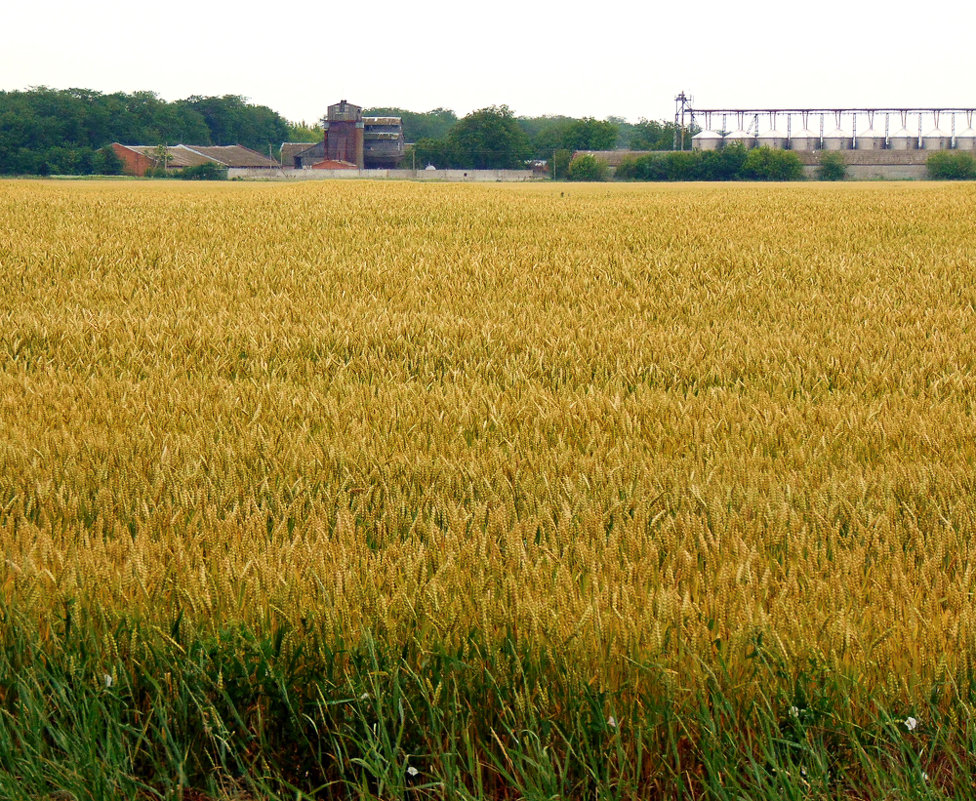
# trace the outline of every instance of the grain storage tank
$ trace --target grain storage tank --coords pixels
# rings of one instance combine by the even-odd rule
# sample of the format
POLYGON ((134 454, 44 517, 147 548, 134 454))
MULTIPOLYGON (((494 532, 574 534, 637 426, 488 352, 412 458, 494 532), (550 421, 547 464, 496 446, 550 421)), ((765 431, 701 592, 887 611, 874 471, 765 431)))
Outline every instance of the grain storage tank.
POLYGON ((706 151, 716 150, 720 148, 723 142, 723 138, 721 134, 710 130, 702 130, 692 138, 692 149, 706 151))
POLYGON ((883 150, 886 146, 886 137, 884 131, 872 127, 856 136, 855 148, 858 150, 883 150))
POLYGON ((833 131, 825 134, 823 138, 823 149, 826 150, 838 151, 851 149, 852 143, 852 135, 839 127, 833 131))
POLYGON ((976 130, 971 126, 956 135, 956 149, 968 151, 976 151, 976 130))
POLYGON ((900 130, 890 136, 889 140, 890 144, 890 149, 899 151, 912 150, 917 149, 917 134, 911 132, 906 127, 902 127, 900 130))
POLYGON ((949 135, 944 132, 937 126, 927 133, 922 138, 922 149, 927 150, 944 150, 949 149, 950 141, 949 135))
POLYGON ((726 146, 733 145, 738 145, 748 149, 754 147, 756 142, 755 135, 744 129, 738 129, 725 136, 724 141, 726 146))
POLYGON ((786 149, 788 139, 786 134, 773 127, 772 128, 759 134, 757 138, 757 143, 759 147, 766 147, 774 149, 786 149))
POLYGON ((793 133, 790 139, 790 145, 793 150, 802 151, 811 151, 820 149, 820 134, 815 132, 807 128, 804 128, 799 131, 793 133))

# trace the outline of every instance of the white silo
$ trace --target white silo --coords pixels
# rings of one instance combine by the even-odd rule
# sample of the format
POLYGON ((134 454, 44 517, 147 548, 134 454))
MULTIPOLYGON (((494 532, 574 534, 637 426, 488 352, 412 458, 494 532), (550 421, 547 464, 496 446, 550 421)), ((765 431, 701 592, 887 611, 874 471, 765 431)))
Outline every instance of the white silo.
POLYGON ((710 151, 719 149, 723 142, 723 137, 720 133, 709 130, 702 130, 692 138, 692 150, 710 151))
POLYGON ((900 129, 889 137, 890 149, 900 151, 913 150, 917 148, 917 133, 910 132, 905 126, 900 129))
POLYGON ((747 130, 743 129, 738 129, 724 136, 724 141, 726 146, 733 145, 741 146, 747 149, 754 147, 756 143, 756 139, 754 135, 747 130))
POLYGON ((881 150, 885 149, 886 139, 884 131, 871 127, 862 133, 858 133, 856 137, 855 148, 858 150, 881 150))
POLYGON ((756 140, 759 147, 766 147, 774 149, 786 149, 788 138, 784 132, 780 131, 774 127, 769 130, 759 133, 756 140))
MULTIPOLYGON (((976 151, 976 130, 973 126, 973 118, 974 114, 973 110, 965 111, 966 128, 960 132, 954 134, 954 146, 957 150, 970 151, 976 151)), ((952 126, 955 132, 956 118, 953 114, 952 126)))
POLYGON ((852 143, 852 135, 839 127, 833 131, 825 134, 823 138, 823 149, 826 150, 838 151, 851 149, 852 143))
POLYGON ((922 138, 922 148, 925 150, 945 150, 949 148, 950 142, 950 137, 937 126, 927 133, 922 138))
POLYGON ((956 149, 967 151, 976 151, 976 129, 969 127, 956 135, 956 149))
POLYGON ((790 140, 790 145, 793 150, 802 151, 811 151, 820 149, 820 134, 806 128, 804 128, 792 134, 790 140))

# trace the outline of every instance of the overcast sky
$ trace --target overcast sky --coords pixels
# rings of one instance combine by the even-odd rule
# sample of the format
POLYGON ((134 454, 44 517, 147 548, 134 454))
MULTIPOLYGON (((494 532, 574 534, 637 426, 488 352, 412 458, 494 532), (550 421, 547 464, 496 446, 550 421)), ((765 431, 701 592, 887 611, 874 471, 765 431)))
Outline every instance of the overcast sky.
POLYGON ((490 3, 380 0, 356 4, 262 4, 216 0, 137 3, 107 0, 94 4, 57 0, 37 6, 23 1, 4 5, 0 73, 1 89, 82 87, 104 92, 154 90, 167 100, 199 95, 240 94, 295 121, 319 119, 329 104, 343 98, 363 106, 395 106, 420 111, 443 106, 462 114, 492 104, 507 104, 521 115, 622 116, 629 120, 673 118, 675 93, 685 89, 699 107, 976 106, 973 66, 976 49, 976 4, 970 0, 911 7, 892 2, 686 0, 682 3, 572 4, 547 0, 496 0, 490 3))

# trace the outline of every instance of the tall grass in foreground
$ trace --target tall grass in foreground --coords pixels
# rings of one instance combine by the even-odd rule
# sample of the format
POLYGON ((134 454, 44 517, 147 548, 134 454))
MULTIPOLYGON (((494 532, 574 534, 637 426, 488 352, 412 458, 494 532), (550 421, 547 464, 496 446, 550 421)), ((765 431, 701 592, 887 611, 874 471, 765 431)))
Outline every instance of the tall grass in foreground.
POLYGON ((368 184, 181 186, 0 182, 0 797, 23 798, 346 798, 912 798, 973 796, 974 567, 976 250, 972 186, 579 187, 565 196, 546 187, 368 184))
POLYGON ((282 631, 264 639, 243 628, 226 628, 205 636, 188 634, 177 619, 167 632, 147 630, 129 618, 77 627, 69 618, 42 643, 31 625, 6 610, 1 671, 5 707, 0 719, 0 792, 4 798, 196 798, 190 788, 214 798, 594 798, 971 798, 976 738, 969 715, 975 688, 948 682, 908 713, 873 702, 860 710, 857 679, 811 664, 793 672, 758 642, 746 678, 751 689, 710 668, 703 689, 691 695, 669 692, 656 681, 661 668, 651 663, 633 665, 650 680, 639 697, 604 691, 575 677, 572 668, 543 654, 527 652, 509 638, 488 646, 476 633, 456 652, 391 649, 368 637, 348 644, 331 632, 304 631, 299 648, 287 649, 282 631))

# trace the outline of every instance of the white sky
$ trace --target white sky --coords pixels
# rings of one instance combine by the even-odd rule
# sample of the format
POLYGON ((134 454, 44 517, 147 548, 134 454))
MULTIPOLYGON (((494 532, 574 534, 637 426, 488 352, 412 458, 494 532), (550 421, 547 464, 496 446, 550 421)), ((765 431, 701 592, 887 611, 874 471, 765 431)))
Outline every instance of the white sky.
POLYGON ((24 89, 34 85, 87 88, 104 92, 154 90, 167 100, 199 95, 240 94, 293 120, 317 121, 329 104, 343 98, 364 106, 396 106, 422 112, 441 105, 462 114, 492 104, 508 104, 519 115, 561 114, 580 116, 667 119, 674 116, 674 94, 685 89, 700 107, 976 106, 973 56, 976 51, 976 2, 953 0, 930 7, 886 2, 771 0, 687 0, 680 4, 627 3, 575 6, 551 0, 498 0, 482 3, 373 0, 357 20, 357 4, 259 4, 243 0, 176 0, 167 5, 109 0, 93 4, 57 0, 37 6, 20 0, 3 4, 0 89, 24 89))

